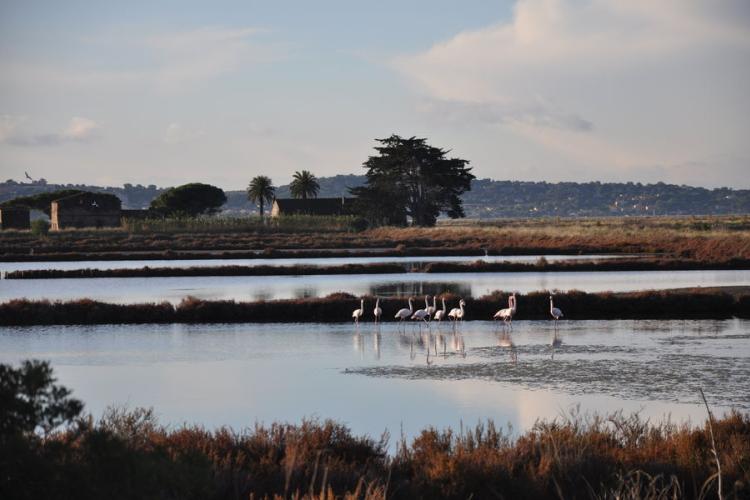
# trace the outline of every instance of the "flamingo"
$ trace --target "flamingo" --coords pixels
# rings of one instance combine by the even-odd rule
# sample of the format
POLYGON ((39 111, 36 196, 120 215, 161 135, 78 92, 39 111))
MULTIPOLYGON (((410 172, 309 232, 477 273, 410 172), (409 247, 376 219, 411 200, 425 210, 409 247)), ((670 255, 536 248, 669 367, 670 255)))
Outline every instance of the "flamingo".
POLYGON ((437 310, 436 303, 437 296, 433 296, 433 305, 431 306, 426 307, 426 310, 428 314, 431 318, 434 318, 434 316, 437 310))
POLYGON ((395 316, 395 319, 397 319, 401 322, 405 319, 407 319, 411 317, 413 310, 412 300, 411 296, 408 300, 409 308, 403 308, 398 311, 395 316))
POLYGON ((411 317, 412 320, 418 320, 426 322, 428 322, 429 315, 426 310, 422 309, 418 309, 420 310, 415 311, 411 317))
POLYGON ((448 313, 448 317, 455 321, 462 320, 464 316, 464 310, 465 302, 462 298, 459 303, 459 308, 454 308, 448 313))
POLYGON ((557 327, 557 322, 560 318, 564 316, 562 312, 559 308, 554 307, 553 298, 552 294, 551 296, 550 294, 550 313, 551 315, 554 319, 555 323, 555 327, 557 327))
POLYGON ((358 324, 359 320, 364 314, 364 299, 361 299, 361 301, 360 308, 353 311, 352 314, 353 319, 354 317, 355 324, 359 325, 358 324))
POLYGON ((381 315, 382 315, 382 310, 379 306, 379 298, 377 298, 375 307, 373 311, 374 316, 375 320, 375 323, 379 323, 381 315))
POLYGON ((434 316, 434 320, 441 322, 444 317, 445 317, 446 313, 446 308, 445 299, 443 298, 441 299, 442 305, 442 309, 440 310, 435 311, 434 316))
POLYGON ((419 320, 427 322, 427 318, 429 318, 429 314, 428 310, 429 306, 428 301, 428 296, 425 296, 425 308, 415 311, 411 317, 412 320, 419 320))
POLYGON ((507 323, 509 322, 512 326, 512 319, 515 314, 516 310, 516 302, 515 293, 512 293, 508 300, 508 308, 501 309, 494 314, 493 319, 496 320, 500 319, 507 323))

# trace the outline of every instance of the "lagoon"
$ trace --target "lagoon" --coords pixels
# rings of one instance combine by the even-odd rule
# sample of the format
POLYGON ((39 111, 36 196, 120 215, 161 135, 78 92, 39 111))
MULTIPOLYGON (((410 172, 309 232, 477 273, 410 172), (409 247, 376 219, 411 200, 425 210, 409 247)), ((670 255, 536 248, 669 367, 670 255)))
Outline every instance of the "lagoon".
POLYGON ((414 324, 401 331, 392 323, 376 329, 370 322, 359 327, 349 324, 113 325, 0 328, 0 363, 16 363, 27 358, 50 359, 61 384, 71 387, 95 417, 109 404, 154 407, 162 422, 176 427, 184 423, 216 427, 229 424, 237 430, 261 422, 285 421, 298 422, 304 418, 333 418, 349 425, 354 432, 378 436, 386 429, 394 436, 411 437, 426 426, 459 428, 489 418, 520 431, 530 428, 536 419, 561 417, 573 411, 606 413, 615 411, 638 412, 651 419, 700 422, 706 414, 699 400, 698 387, 705 391, 713 410, 719 414, 731 407, 750 409, 750 320, 659 321, 563 321, 556 335, 550 321, 517 321, 511 333, 485 321, 468 321, 454 332, 449 325, 420 330, 414 324))
POLYGON ((145 278, 82 278, 15 280, 0 280, 0 302, 18 298, 60 300, 87 298, 113 303, 168 302, 177 303, 188 295, 207 300, 234 300, 245 301, 321 297, 336 292, 347 292, 356 295, 377 295, 384 298, 429 295, 450 292, 460 295, 478 297, 496 290, 516 291, 522 293, 540 290, 579 290, 589 292, 612 291, 616 292, 652 289, 729 286, 750 286, 750 270, 720 270, 716 271, 645 271, 623 272, 614 271, 489 273, 409 273, 393 274, 276 276, 244 277, 240 276, 145 278))

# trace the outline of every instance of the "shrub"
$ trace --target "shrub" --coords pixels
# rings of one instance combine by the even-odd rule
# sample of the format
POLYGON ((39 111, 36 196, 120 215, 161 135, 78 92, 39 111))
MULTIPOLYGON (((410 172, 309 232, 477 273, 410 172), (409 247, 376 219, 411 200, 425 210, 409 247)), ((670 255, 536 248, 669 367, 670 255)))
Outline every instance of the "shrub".
POLYGON ((36 236, 41 237, 45 236, 49 233, 50 226, 49 222, 43 219, 38 219, 31 222, 31 233, 36 236))

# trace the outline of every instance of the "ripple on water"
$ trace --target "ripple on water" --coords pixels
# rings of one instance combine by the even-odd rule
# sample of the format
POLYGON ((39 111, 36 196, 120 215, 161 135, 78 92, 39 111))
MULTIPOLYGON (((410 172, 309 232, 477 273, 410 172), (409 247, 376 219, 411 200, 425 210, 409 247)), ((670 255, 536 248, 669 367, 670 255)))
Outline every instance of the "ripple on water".
POLYGON ((521 386, 530 389, 544 389, 564 392, 576 395, 596 393, 629 399, 658 400, 685 403, 699 403, 698 390, 703 388, 707 393, 711 404, 746 409, 750 409, 750 363, 744 358, 691 355, 670 353, 656 356, 652 363, 630 359, 562 359, 536 358, 521 360, 515 363, 504 361, 447 365, 417 366, 378 366, 350 368, 345 373, 377 377, 400 378, 412 380, 426 379, 435 380, 464 380, 469 379, 486 380, 521 386))

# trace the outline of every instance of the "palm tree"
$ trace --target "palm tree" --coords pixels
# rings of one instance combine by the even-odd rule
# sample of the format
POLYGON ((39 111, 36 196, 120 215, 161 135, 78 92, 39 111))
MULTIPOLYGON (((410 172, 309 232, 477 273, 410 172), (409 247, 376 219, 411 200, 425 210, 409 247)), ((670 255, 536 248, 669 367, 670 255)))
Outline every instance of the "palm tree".
POLYGON ((264 213, 264 202, 272 203, 275 197, 275 189, 270 178, 266 176, 256 176, 251 181, 247 189, 247 195, 249 200, 259 205, 260 216, 263 217, 264 213))
POLYGON ((318 194, 320 187, 315 175, 306 170, 294 172, 293 180, 290 184, 290 191, 293 197, 296 198, 306 199, 309 197, 315 198, 318 194))

